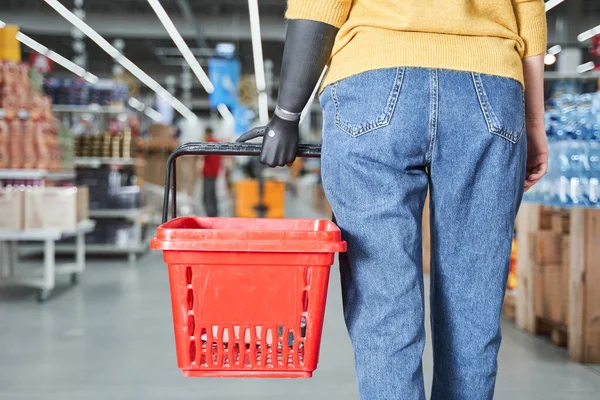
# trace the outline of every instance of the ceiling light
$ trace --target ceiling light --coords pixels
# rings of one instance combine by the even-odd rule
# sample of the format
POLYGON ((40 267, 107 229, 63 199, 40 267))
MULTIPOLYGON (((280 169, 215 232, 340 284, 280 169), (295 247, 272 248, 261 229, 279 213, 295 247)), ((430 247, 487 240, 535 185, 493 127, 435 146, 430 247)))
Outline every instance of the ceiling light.
POLYGON ((259 118, 261 122, 262 123, 266 124, 269 120, 268 109, 268 98, 267 93, 263 92, 261 92, 258 96, 258 100, 259 118))
POLYGON ((554 55, 555 55, 561 52, 562 51, 562 47, 560 45, 557 45, 550 47, 547 52, 547 54, 554 55))
POLYGON ((99 80, 99 78, 91 73, 90 72, 86 72, 83 77, 87 82, 93 85, 97 83, 99 80))
POLYGON ((544 64, 547 65, 553 65, 556 61, 556 56, 553 54, 546 54, 544 58, 544 64))
POLYGON ((66 69, 93 84, 99 81, 97 77, 76 64, 55 52, 26 35, 21 32, 17 32, 16 39, 23 44, 42 55, 46 56, 57 64, 60 65, 66 69))
POLYGON ((595 68, 595 63, 590 61, 591 62, 588 62, 578 66, 576 69, 577 72, 581 74, 592 70, 595 68))
POLYGON ((97 32, 65 7, 58 0, 43 0, 50 6, 93 41, 101 48, 139 80, 164 99, 177 111, 182 115, 189 120, 196 120, 197 116, 180 101, 172 96, 164 96, 163 94, 166 90, 157 82, 132 62, 124 56, 112 45, 97 32))
POLYGON ((266 124, 268 121, 268 96, 264 92, 266 89, 266 82, 265 75, 263 54, 261 36, 259 10, 257 0, 248 0, 250 24, 254 62, 256 86, 259 93, 258 100, 259 114, 261 122, 266 124))
POLYGON ((188 64, 208 94, 213 93, 215 89, 214 86, 205 72, 200 65, 187 44, 158 0, 148 0, 148 2, 174 42, 188 64))
POLYGON ((144 112, 144 113, 154 121, 157 122, 161 122, 163 118, 162 114, 150 107, 147 107, 144 112))
POLYGON ((545 11, 547 12, 550 10, 565 1, 563 0, 550 0, 545 3, 545 11))
POLYGON ((217 106, 217 109, 224 120, 228 123, 232 125, 235 124, 235 119, 233 115, 229 109, 225 104, 222 103, 217 106))
POLYGON ((133 98, 129 98, 128 103, 131 107, 141 112, 144 110, 145 106, 142 102, 137 99, 132 97, 133 98))
POLYGON ((580 34, 579 34, 577 38, 579 42, 582 42, 587 40, 590 39, 596 35, 600 34, 600 25, 597 26, 580 34))
POLYGON ((16 37, 16 39, 22 43, 26 46, 43 55, 47 55, 49 51, 47 47, 42 45, 21 32, 17 32, 16 37))

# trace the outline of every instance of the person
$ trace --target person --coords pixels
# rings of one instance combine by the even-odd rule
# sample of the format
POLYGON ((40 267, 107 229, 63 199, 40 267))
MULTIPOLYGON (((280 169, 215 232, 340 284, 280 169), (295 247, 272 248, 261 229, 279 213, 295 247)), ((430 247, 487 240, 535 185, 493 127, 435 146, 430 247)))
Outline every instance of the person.
POLYGON ((344 314, 354 353, 359 392, 362 400, 425 399, 422 358, 425 339, 421 235, 421 218, 426 195, 430 191, 431 245, 430 305, 433 351, 433 378, 431 400, 492 400, 497 372, 497 359, 501 338, 500 316, 506 285, 515 217, 524 193, 546 173, 548 150, 543 121, 543 56, 547 46, 544 2, 540 0, 461 0, 426 2, 419 0, 288 0, 288 21, 277 106, 270 122, 243 135, 240 141, 263 136, 261 161, 270 166, 283 166, 293 161, 298 146, 298 120, 326 64, 330 63, 319 96, 323 113, 322 177, 324 189, 349 249, 340 259, 344 314))
MULTIPOLYGON (((208 155, 204 157, 203 174, 203 203, 206 215, 209 217, 217 217, 219 214, 216 187, 216 183, 221 169, 222 157, 218 155, 208 155)), ((214 137, 213 129, 209 127, 205 131, 205 141, 213 143, 218 142, 214 137)))

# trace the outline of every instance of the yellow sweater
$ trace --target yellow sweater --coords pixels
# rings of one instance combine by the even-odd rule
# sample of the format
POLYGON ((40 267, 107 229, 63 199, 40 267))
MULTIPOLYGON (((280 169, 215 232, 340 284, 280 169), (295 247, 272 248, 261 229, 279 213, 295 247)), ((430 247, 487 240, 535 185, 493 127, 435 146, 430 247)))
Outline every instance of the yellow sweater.
POLYGON ((328 73, 322 87, 339 80, 369 70, 401 66, 412 67, 442 68, 496 75, 515 79, 523 84, 523 72, 521 59, 545 53, 547 44, 544 0, 288 0, 287 18, 320 21, 340 28, 333 50, 328 73))

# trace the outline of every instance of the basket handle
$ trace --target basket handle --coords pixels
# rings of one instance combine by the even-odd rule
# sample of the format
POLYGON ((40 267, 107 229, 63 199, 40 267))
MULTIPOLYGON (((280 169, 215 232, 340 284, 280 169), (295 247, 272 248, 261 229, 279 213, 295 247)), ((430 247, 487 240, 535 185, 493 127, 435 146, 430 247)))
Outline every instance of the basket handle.
MULTIPOLYGON (((172 217, 176 218, 176 159, 185 155, 210 155, 233 156, 259 156, 262 149, 262 144, 258 143, 213 143, 194 142, 181 145, 171 153, 167 160, 165 184, 163 203, 162 223, 166 223, 168 219, 169 203, 169 195, 172 189, 172 202, 171 207, 172 213, 172 217)), ((297 156, 305 158, 319 158, 321 154, 321 146, 313 145, 300 144, 298 148, 297 156)))

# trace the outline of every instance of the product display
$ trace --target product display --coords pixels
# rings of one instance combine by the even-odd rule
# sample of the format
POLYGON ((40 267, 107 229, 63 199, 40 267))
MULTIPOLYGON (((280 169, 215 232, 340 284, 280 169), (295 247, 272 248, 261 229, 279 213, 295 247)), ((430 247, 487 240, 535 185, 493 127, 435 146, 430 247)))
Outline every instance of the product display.
POLYGON ((79 222, 88 218, 86 205, 84 204, 88 194, 87 190, 79 190, 74 187, 67 188, 47 187, 43 188, 39 187, 25 190, 24 195, 24 230, 58 229, 68 231, 75 231, 79 222))
POLYGON ((28 65, 8 61, 0 62, 1 75, 0 84, 0 106, 3 111, 3 117, 0 121, 0 168, 23 169, 39 169, 55 171, 67 168, 71 165, 63 165, 61 155, 63 150, 68 153, 68 147, 58 139, 58 125, 53 117, 50 99, 37 93, 30 85, 29 76, 30 70, 28 65))
POLYGON ((122 105, 128 100, 128 89, 126 85, 112 80, 101 80, 95 84, 91 84, 80 78, 79 79, 67 78, 69 79, 49 78, 44 81, 44 90, 51 98, 54 104, 67 105, 87 105, 94 104, 103 106, 114 105, 122 105))
POLYGON ((549 168, 546 176, 526 194, 525 199, 550 205, 563 206, 600 207, 600 93, 579 95, 568 95, 560 97, 553 102, 553 107, 546 115, 546 125, 550 150, 549 168))

